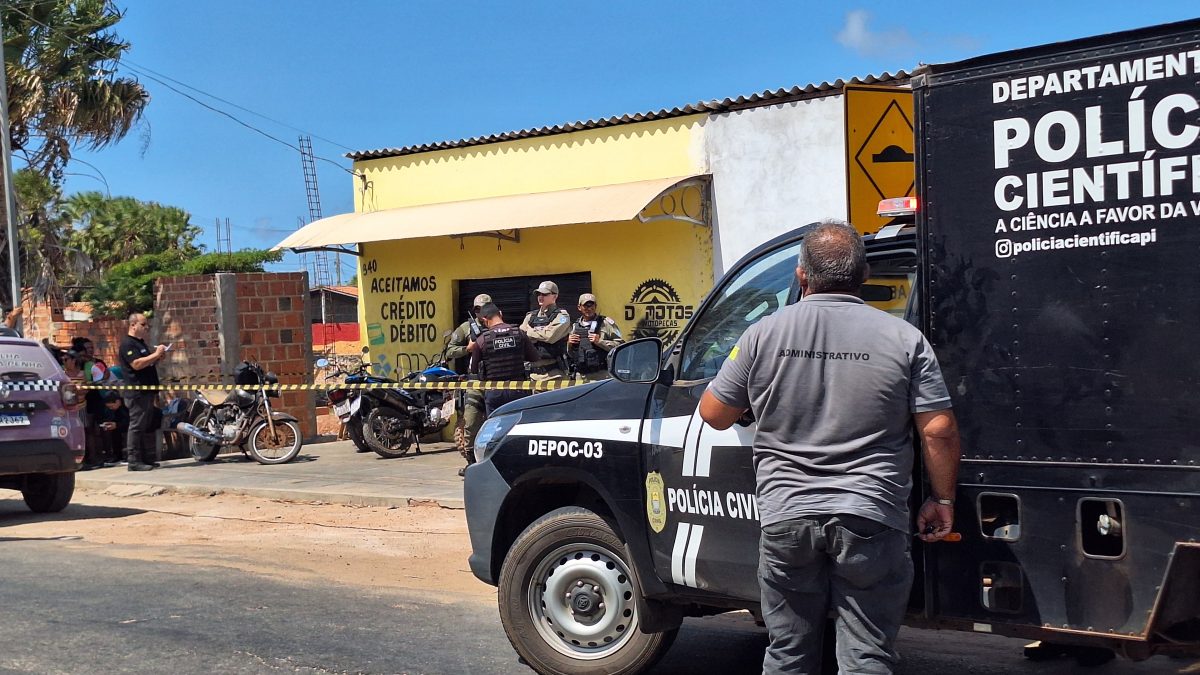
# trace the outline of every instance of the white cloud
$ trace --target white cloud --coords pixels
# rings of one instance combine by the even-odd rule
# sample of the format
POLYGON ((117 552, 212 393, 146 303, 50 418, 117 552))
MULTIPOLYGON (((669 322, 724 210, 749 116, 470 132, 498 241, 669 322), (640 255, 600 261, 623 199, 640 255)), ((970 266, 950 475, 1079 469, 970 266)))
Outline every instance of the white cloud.
POLYGON ((880 56, 903 57, 912 55, 916 49, 917 41, 906 29, 900 28, 889 31, 874 31, 869 27, 870 13, 860 9, 847 12, 845 24, 835 37, 838 43, 865 56, 880 56))

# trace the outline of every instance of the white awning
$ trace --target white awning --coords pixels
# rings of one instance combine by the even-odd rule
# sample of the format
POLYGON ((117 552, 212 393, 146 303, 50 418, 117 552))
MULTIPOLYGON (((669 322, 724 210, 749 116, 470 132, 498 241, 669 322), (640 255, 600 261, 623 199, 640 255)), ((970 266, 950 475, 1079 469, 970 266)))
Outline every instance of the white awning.
POLYGON ((276 245, 273 249, 302 249, 370 242, 477 233, 569 224, 630 221, 659 196, 695 176, 685 176, 540 193, 525 194, 398 208, 366 213, 348 213, 317 220, 298 230, 276 245))

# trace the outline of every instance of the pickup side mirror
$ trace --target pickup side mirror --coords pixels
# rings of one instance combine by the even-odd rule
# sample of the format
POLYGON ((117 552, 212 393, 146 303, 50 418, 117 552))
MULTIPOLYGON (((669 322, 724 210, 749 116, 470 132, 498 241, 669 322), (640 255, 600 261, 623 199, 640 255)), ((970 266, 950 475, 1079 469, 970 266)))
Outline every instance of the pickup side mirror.
POLYGON ((653 383, 659 379, 662 347, 662 341, 655 337, 649 337, 622 344, 613 349, 609 355, 609 371, 616 380, 629 383, 653 383))

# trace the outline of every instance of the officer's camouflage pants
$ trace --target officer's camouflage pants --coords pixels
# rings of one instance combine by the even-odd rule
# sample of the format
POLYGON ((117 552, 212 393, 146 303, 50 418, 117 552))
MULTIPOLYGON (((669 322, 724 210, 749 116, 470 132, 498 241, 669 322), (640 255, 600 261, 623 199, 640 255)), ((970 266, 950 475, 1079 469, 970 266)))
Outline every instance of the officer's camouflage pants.
POLYGON ((466 390, 464 397, 464 409, 462 413, 462 425, 461 429, 462 443, 459 447, 460 452, 469 464, 474 463, 475 459, 473 451, 474 440, 479 430, 486 418, 485 406, 483 392, 478 390, 466 390))

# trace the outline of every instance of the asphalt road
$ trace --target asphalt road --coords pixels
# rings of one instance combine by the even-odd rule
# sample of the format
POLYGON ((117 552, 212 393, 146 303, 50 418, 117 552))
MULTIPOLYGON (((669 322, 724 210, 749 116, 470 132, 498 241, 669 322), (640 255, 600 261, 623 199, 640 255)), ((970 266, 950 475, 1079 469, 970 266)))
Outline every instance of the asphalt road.
MULTIPOLYGON (((0 537, 0 566, 5 572, 0 595, 0 617, 4 638, 0 672, 15 673, 340 673, 524 673, 503 634, 493 605, 476 599, 439 601, 415 592, 377 592, 334 584, 316 585, 273 581, 267 568, 259 575, 163 562, 120 560, 83 549, 71 539, 28 539, 0 537)), ((1019 657, 1019 642, 995 638, 907 631, 902 646, 907 658, 903 673, 1060 673, 1073 669, 1071 663, 1031 664, 1019 657)), ((673 649, 655 671, 658 675, 709 672, 731 675, 757 672, 766 636, 742 617, 718 617, 688 621, 673 649)), ((1179 673, 1185 662, 1156 659, 1140 664, 1116 663, 1090 673, 1179 673)))

